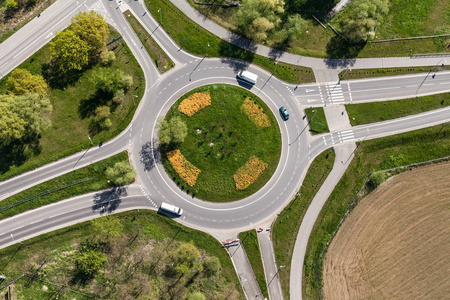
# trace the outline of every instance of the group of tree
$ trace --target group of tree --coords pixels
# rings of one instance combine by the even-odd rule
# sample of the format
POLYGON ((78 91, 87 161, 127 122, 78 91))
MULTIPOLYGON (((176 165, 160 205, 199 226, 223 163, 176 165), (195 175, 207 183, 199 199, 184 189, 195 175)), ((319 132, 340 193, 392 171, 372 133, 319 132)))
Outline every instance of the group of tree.
POLYGON ((12 13, 17 10, 23 8, 33 6, 39 1, 35 0, 6 0, 6 6, 7 12, 11 14, 12 13))
POLYGON ((159 139, 159 143, 161 144, 182 143, 187 135, 187 126, 180 116, 176 116, 167 121, 163 118, 158 119, 159 139))
POLYGON ((237 17, 245 35, 250 39, 258 43, 264 42, 266 40, 269 33, 273 33, 278 40, 288 41, 294 39, 300 34, 305 23, 305 20, 298 14, 291 14, 286 17, 285 10, 285 2, 282 0, 243 0, 237 13, 237 17))
POLYGON ((0 95, 0 129, 0 146, 6 146, 15 140, 19 140, 27 136, 39 136, 43 131, 51 126, 51 122, 49 116, 52 110, 52 106, 47 96, 47 84, 41 75, 32 75, 29 71, 21 69, 16 69, 10 75, 6 83, 8 90, 8 94, 4 95, 0 95))
POLYGON ((347 8, 352 13, 347 14, 347 18, 342 18, 340 21, 340 26, 342 30, 342 34, 351 42, 361 42, 366 40, 370 34, 374 33, 374 28, 378 19, 387 14, 389 10, 389 0, 358 0, 350 2, 347 8))
POLYGON ((81 12, 72 18, 70 27, 66 30, 58 33, 50 44, 51 59, 53 67, 57 69, 61 73, 66 73, 75 70, 80 70, 91 62, 96 61, 104 48, 109 34, 109 29, 107 24, 103 17, 94 11, 88 12, 81 12))

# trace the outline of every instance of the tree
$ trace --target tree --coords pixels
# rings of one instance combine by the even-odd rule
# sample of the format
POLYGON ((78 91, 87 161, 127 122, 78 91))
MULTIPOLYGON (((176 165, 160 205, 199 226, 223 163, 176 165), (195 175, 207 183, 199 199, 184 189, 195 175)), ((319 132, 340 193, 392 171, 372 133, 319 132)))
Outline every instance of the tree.
POLYGON ((267 39, 267 32, 274 28, 274 24, 265 18, 264 17, 261 17, 254 19, 251 25, 249 26, 248 35, 251 39, 257 43, 261 43, 267 39))
POLYGON ((178 143, 182 143, 187 135, 187 125, 183 121, 181 117, 176 116, 167 121, 163 119, 160 119, 158 124, 159 132, 159 142, 162 144, 178 143))
POLYGON ((58 33, 54 39, 50 43, 50 49, 52 62, 55 68, 59 71, 63 73, 67 73, 73 70, 80 70, 88 64, 88 54, 89 48, 86 42, 80 39, 72 30, 66 30, 58 33))
POLYGON ((112 182, 117 185, 124 185, 129 184, 133 182, 135 178, 135 171, 128 161, 124 161, 116 163, 113 166, 106 169, 105 174, 106 178, 112 182))
POLYGON ((102 119, 107 118, 110 114, 110 108, 107 106, 100 106, 96 108, 95 112, 97 119, 101 120, 102 119))
POLYGON ((288 17, 288 20, 286 25, 287 37, 288 40, 292 40, 298 37, 302 31, 306 24, 306 22, 304 19, 303 20, 299 14, 295 14, 288 17))
POLYGON ((174 263, 174 268, 177 273, 180 277, 189 274, 202 270, 202 266, 200 262, 199 263, 200 254, 199 250, 195 246, 192 241, 189 243, 183 243, 178 247, 176 251, 173 255, 174 263))
POLYGON ((358 1, 353 1, 349 4, 349 8, 353 11, 350 19, 348 18, 343 19, 340 23, 343 33, 349 40, 354 42, 358 42, 366 40, 369 34, 373 29, 376 23, 375 18, 380 17, 386 14, 389 10, 389 0, 360 0, 358 1))
POLYGON ((26 132, 29 134, 33 134, 38 135, 51 126, 51 122, 47 115, 52 112, 53 108, 48 98, 41 98, 38 94, 34 93, 23 94, 14 98, 13 110, 26 122, 26 132))
POLYGON ((88 45, 89 52, 91 57, 97 55, 105 46, 109 33, 108 25, 107 24, 103 17, 92 10, 93 11, 87 12, 79 12, 76 16, 72 18, 70 27, 73 32, 82 40, 88 45))
POLYGON ((8 90, 12 93, 16 95, 22 95, 28 93, 36 93, 42 98, 47 96, 47 90, 48 86, 44 79, 41 75, 32 75, 28 70, 24 69, 16 69, 11 72, 6 83, 8 90))
POLYGON ((212 256, 212 257, 207 258, 204 263, 204 268, 207 274, 212 275, 210 274, 215 274, 219 269, 220 271, 221 265, 220 261, 216 256, 212 256))
POLYGON ((75 261, 76 269, 82 274, 88 276, 92 276, 96 274, 104 264, 106 261, 106 256, 99 250, 91 249, 84 250, 76 256, 75 261))
POLYGON ((122 235, 124 230, 124 226, 123 225, 120 221, 120 219, 114 218, 110 218, 102 217, 91 221, 92 225, 92 229, 93 231, 97 236, 101 242, 105 242, 109 237, 117 237, 122 235))
POLYGON ((9 144, 12 140, 19 139, 25 134, 26 126, 26 122, 18 113, 14 111, 13 106, 14 100, 14 96, 10 95, 0 95, 0 112, 1 110, 0 119, 0 146, 4 146, 9 144))
POLYGON ((105 66, 110 65, 116 59, 115 54, 113 51, 110 51, 106 49, 102 51, 100 55, 100 63, 105 66))

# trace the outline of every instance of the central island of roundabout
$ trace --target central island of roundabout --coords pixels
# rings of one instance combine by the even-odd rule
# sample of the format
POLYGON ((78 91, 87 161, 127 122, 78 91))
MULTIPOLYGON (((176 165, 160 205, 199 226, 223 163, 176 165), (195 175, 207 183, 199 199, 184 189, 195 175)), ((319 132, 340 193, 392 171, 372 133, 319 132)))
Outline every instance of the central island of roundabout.
POLYGON ((194 197, 213 202, 227 202, 242 199, 251 195, 263 187, 275 172, 280 158, 281 148, 281 136, 277 121, 268 106, 259 98, 248 90, 238 87, 225 84, 215 84, 195 88, 178 99, 172 106, 160 124, 159 133, 161 155, 163 164, 167 173, 182 190, 194 197))

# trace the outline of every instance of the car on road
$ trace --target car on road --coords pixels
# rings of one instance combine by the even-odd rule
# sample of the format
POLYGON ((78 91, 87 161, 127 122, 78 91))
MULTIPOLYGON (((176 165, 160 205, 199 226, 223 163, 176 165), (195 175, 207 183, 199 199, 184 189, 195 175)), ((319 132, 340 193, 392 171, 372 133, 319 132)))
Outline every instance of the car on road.
POLYGON ((289 118, 289 113, 288 113, 286 108, 283 105, 279 110, 282 117, 284 121, 287 121, 289 118))

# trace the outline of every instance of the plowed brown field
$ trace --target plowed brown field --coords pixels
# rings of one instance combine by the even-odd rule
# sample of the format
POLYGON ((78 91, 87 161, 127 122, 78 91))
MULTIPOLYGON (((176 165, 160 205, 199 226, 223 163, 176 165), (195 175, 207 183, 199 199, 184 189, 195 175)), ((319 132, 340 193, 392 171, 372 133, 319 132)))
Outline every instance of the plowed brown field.
POLYGON ((450 161, 438 164, 425 166, 396 175, 385 182, 376 190, 361 201, 343 224, 329 249, 324 262, 323 279, 324 283, 323 292, 326 299, 449 299, 450 289, 450 161))

